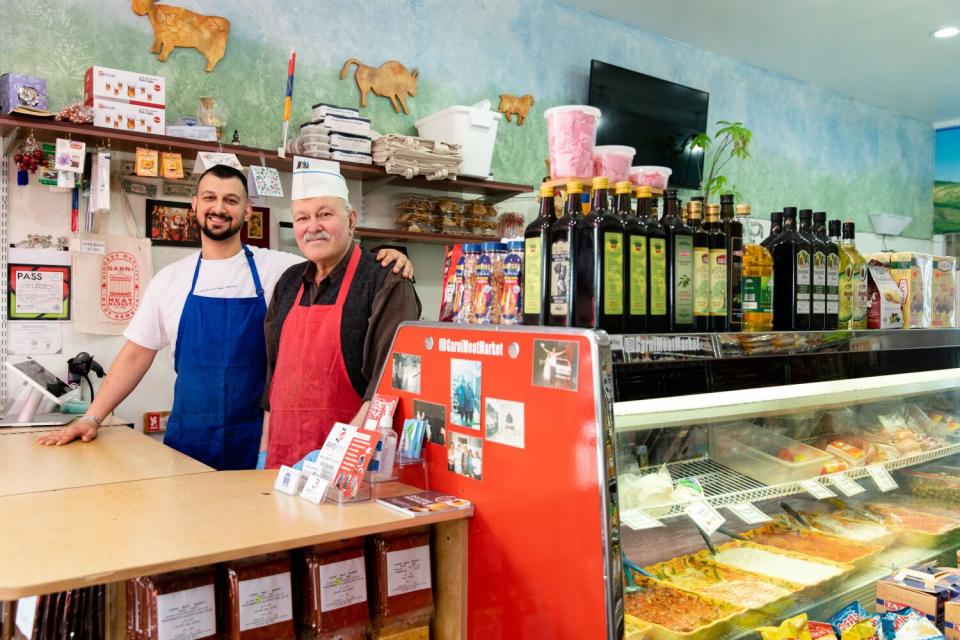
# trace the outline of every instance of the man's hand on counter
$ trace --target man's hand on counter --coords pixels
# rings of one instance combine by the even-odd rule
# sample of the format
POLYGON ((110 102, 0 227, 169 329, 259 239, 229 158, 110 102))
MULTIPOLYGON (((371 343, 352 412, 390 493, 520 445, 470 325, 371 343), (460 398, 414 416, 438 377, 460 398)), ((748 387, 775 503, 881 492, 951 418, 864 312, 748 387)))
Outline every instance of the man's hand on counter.
POLYGON ((77 421, 59 430, 44 433, 37 438, 37 443, 46 446, 63 445, 67 444, 76 439, 79 439, 84 442, 89 442, 97 438, 98 426, 92 422, 81 421, 77 421))

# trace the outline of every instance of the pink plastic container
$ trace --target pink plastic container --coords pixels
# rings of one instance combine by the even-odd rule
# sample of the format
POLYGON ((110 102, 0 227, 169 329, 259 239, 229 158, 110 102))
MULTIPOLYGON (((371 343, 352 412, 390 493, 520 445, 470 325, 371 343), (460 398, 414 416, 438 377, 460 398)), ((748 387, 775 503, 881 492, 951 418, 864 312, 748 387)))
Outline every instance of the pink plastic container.
POLYGON ((636 150, 629 146, 608 145, 595 147, 593 153, 593 177, 601 176, 609 178, 611 184, 628 180, 630 169, 636 150))
POLYGON ((593 176, 593 154, 595 143, 597 126, 601 113, 599 109, 584 105, 567 105, 548 108, 544 114, 547 126, 551 179, 574 178, 589 178, 593 176))
POLYGON ((630 168, 629 173, 629 180, 636 186, 648 186, 655 189, 666 189, 669 178, 672 173, 672 169, 660 166, 635 166, 630 168))

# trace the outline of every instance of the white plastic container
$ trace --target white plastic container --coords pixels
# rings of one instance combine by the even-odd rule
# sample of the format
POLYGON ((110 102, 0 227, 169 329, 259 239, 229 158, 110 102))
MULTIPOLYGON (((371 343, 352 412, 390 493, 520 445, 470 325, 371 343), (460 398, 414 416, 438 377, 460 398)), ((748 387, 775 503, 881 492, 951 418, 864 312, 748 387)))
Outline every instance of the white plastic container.
POLYGON ((824 465, 833 459, 832 455, 821 450, 748 423, 738 423, 730 425, 719 425, 709 430, 710 457, 716 461, 750 477, 769 485, 775 485, 818 477, 824 465))
POLYGON ((501 113, 490 110, 490 102, 485 100, 473 106, 452 106, 415 121, 419 136, 447 143, 461 145, 463 158, 460 175, 469 176, 485 179, 490 178, 490 170, 499 122, 503 117, 501 113))
POLYGON ((593 177, 593 153, 595 145, 597 128, 601 114, 600 110, 594 107, 583 105, 564 105, 547 109, 544 114, 547 126, 551 179, 577 178, 586 179, 593 177))
POLYGON ((672 169, 660 166, 635 166, 630 168, 629 179, 636 186, 648 186, 655 189, 665 189, 672 174, 672 169))
POLYGON ((632 162, 636 152, 633 147, 616 145, 595 146, 593 153, 593 177, 608 177, 611 185, 615 183, 628 180, 632 162))

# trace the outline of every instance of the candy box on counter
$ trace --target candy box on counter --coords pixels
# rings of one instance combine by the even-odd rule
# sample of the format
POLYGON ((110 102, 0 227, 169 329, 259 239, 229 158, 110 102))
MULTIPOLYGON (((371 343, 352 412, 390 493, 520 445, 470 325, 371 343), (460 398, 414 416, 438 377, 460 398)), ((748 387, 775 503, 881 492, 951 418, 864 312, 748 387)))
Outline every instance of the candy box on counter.
POLYGON ((13 73, 7 73, 0 76, 0 112, 7 115, 15 110, 22 109, 45 111, 47 107, 46 96, 46 80, 28 75, 13 73))
POLYGON ((944 635, 947 640, 960 640, 960 599, 948 601, 944 607, 944 635))
POLYGON ((897 611, 909 607, 926 617, 940 628, 944 627, 945 603, 960 597, 960 570, 948 568, 904 568, 885 579, 878 581, 876 603, 878 611, 897 611))
POLYGON ((86 71, 84 79, 84 105, 93 106, 96 99, 116 101, 161 109, 165 107, 165 79, 161 76, 156 76, 98 66, 92 66, 86 71))
POLYGON ((956 313, 955 309, 957 300, 956 279, 955 281, 956 258, 951 256, 934 256, 932 271, 932 326, 935 328, 956 327, 956 313))
POLYGON ((889 267, 891 275, 901 292, 901 303, 905 328, 931 328, 932 278, 932 256, 927 254, 903 252, 901 253, 878 253, 870 255, 869 259, 885 264, 889 267))

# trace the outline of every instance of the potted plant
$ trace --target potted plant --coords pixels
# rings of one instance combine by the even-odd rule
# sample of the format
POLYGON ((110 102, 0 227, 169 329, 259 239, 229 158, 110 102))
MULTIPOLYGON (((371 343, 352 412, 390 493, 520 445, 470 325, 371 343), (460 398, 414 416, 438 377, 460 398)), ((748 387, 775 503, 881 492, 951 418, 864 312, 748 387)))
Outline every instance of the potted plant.
POLYGON ((694 149, 701 149, 705 155, 712 149, 711 157, 703 163, 708 169, 705 178, 700 168, 700 190, 705 202, 709 202, 711 196, 732 193, 739 197, 734 184, 724 175, 720 173, 727 164, 735 158, 742 160, 750 158, 749 148, 753 133, 741 123, 722 120, 715 123, 720 127, 712 137, 706 133, 699 134, 691 139, 690 146, 694 149))

